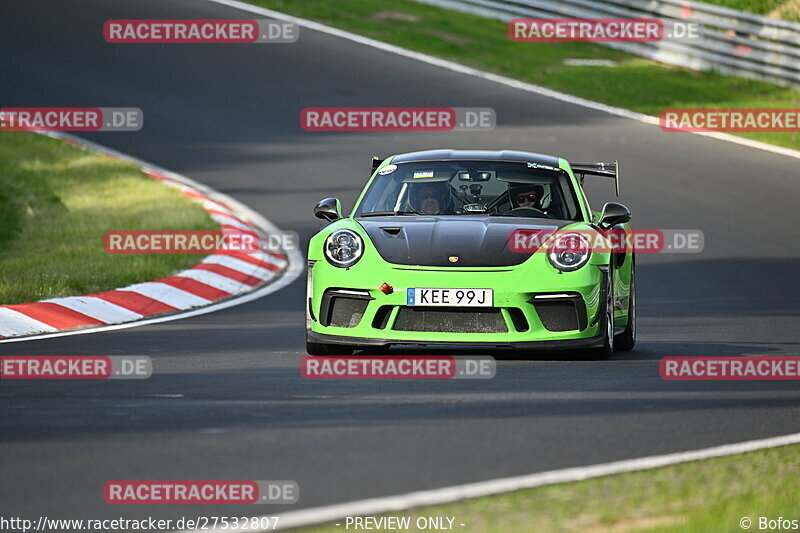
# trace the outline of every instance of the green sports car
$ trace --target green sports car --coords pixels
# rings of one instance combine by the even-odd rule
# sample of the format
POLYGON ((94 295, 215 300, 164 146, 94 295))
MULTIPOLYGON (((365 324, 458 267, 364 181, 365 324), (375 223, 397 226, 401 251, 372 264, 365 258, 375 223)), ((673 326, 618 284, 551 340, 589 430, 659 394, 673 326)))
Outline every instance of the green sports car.
POLYGON ((634 255, 629 246, 596 246, 609 241, 609 232, 629 232, 630 211, 620 203, 607 202, 601 212, 592 212, 582 186, 585 175, 610 177, 618 184, 617 163, 571 164, 562 158, 518 151, 431 150, 373 159, 373 173, 349 217, 342 216, 339 199, 323 199, 314 209, 315 215, 329 222, 309 242, 307 281, 307 352, 312 355, 339 355, 397 345, 443 345, 508 347, 525 350, 576 349, 576 355, 591 358, 608 358, 614 350, 632 350, 636 336, 634 255))

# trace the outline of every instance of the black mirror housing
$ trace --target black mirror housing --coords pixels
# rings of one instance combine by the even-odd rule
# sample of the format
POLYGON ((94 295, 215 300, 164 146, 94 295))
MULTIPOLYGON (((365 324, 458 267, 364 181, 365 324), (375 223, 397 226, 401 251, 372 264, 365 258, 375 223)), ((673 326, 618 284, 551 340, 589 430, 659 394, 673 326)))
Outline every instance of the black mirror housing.
POLYGON ((609 228, 619 224, 625 223, 631 221, 631 213, 629 209, 622 204, 615 202, 607 202, 604 206, 600 218, 600 227, 609 228))
POLYGON ((381 158, 377 156, 373 156, 372 159, 372 171, 370 175, 371 177, 377 169, 381 164, 383 162, 383 158, 381 158))
POLYGON ((342 218, 341 211, 341 202, 336 198, 327 198, 320 201, 314 208, 314 215, 317 217, 331 222, 342 218))

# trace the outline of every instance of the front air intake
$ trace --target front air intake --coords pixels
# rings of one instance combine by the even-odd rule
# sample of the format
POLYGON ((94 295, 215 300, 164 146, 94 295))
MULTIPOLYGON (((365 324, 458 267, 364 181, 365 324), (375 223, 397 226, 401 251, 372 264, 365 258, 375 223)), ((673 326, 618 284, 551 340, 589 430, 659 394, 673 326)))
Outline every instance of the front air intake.
POLYGON ((504 333, 509 331, 499 309, 492 308, 472 309, 448 309, 404 306, 400 308, 392 329, 399 331, 454 333, 504 333))
POLYGON ((579 294, 564 294, 562 295, 538 295, 528 302, 533 304, 543 326, 550 331, 570 331, 574 330, 583 331, 587 326, 587 318, 584 300, 579 294))
POLYGON ((328 326, 350 328, 358 326, 365 312, 369 302, 372 298, 367 291, 361 291, 341 289, 328 289, 323 295, 321 304, 320 315, 320 323, 324 326, 328 326))

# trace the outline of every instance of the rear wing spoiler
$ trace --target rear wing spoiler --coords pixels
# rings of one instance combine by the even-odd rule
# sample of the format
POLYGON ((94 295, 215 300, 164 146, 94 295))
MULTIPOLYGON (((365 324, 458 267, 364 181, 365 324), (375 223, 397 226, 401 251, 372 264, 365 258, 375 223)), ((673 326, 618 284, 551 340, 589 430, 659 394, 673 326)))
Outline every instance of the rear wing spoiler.
POLYGON ((575 174, 580 175, 580 182, 582 186, 585 175, 601 176, 614 179, 615 183, 615 189, 617 197, 620 197, 619 182, 619 175, 618 170, 619 164, 617 160, 612 163, 605 162, 589 163, 581 163, 569 164, 575 174))

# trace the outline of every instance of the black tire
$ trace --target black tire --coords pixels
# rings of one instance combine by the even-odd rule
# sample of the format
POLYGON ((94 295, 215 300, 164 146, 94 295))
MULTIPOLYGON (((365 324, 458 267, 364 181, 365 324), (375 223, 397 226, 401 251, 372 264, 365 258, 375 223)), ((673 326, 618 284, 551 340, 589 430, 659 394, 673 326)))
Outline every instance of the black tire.
POLYGON ((309 355, 327 356, 340 355, 353 355, 353 353, 356 348, 349 345, 329 344, 317 343, 306 340, 306 350, 309 355))
POLYGON ((635 260, 631 266, 630 289, 630 294, 628 302, 628 323, 624 331, 615 337, 615 350, 624 352, 633 350, 636 340, 636 304, 635 281, 635 260))
POLYGON ((613 279, 612 265, 609 265, 609 270, 604 291, 603 316, 601 320, 601 325, 604 332, 603 346, 598 348, 593 349, 587 352, 588 358, 592 360, 606 360, 611 356, 614 350, 614 342, 615 338, 613 333, 614 329, 614 302, 613 279))

